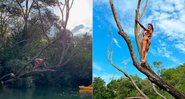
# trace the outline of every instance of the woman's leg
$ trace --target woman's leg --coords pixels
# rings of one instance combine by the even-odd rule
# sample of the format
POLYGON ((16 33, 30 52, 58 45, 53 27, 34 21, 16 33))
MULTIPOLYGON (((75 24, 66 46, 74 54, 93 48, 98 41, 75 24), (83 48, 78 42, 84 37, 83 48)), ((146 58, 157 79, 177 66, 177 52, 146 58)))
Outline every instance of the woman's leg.
POLYGON ((147 58, 148 53, 149 52, 145 51, 144 62, 146 61, 146 56, 147 58))
POLYGON ((146 51, 146 47, 147 41, 145 40, 147 40, 145 36, 142 41, 141 47, 142 46, 141 58, 141 62, 144 63, 145 63, 144 56, 145 58, 146 51))
POLYGON ((151 42, 149 38, 147 41, 146 51, 148 52, 151 42))
POLYGON ((150 39, 148 39, 146 45, 146 49, 144 58, 145 62, 147 57, 150 44, 151 44, 150 39))

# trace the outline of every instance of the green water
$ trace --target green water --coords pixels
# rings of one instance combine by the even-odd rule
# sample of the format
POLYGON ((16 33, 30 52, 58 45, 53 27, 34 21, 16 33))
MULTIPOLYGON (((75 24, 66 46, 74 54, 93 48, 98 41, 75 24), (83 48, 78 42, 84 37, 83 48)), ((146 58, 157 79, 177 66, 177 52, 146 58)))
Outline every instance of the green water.
POLYGON ((27 89, 23 90, 13 89, 6 89, 0 90, 0 99, 92 99, 92 94, 84 92, 85 93, 80 93, 76 90, 59 90, 51 89, 47 88, 49 89, 27 89))

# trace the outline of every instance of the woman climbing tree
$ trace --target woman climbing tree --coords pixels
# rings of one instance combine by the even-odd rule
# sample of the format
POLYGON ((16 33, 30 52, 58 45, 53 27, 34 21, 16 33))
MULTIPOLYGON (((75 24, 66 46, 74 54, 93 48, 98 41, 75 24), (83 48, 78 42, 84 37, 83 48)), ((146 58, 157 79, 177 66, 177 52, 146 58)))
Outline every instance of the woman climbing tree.
POLYGON ((138 23, 146 32, 142 40, 141 45, 141 51, 142 49, 141 53, 141 57, 140 55, 141 61, 141 63, 145 63, 146 62, 146 58, 148 54, 149 47, 151 43, 150 39, 151 39, 153 32, 153 25, 152 24, 148 24, 148 28, 145 28, 137 19, 136 22, 138 22, 138 23))

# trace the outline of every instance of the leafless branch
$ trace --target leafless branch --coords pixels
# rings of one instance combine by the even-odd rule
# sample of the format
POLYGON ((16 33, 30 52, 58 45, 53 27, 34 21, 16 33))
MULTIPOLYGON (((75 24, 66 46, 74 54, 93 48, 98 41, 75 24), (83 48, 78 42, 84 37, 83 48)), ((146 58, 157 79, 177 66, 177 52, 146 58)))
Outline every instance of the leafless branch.
POLYGON ((139 19, 142 18, 146 10, 148 4, 148 0, 146 0, 145 3, 145 5, 142 12, 139 17, 139 19))
MULTIPOLYGON (((115 68, 119 71, 123 73, 128 79, 129 77, 129 79, 134 86, 143 97, 145 97, 145 99, 149 99, 148 96, 143 93, 143 92, 137 85, 134 81, 132 77, 126 73, 127 72, 120 69, 120 68, 113 63, 112 56, 112 45, 113 39, 111 31, 109 29, 109 33, 111 37, 111 42, 108 49, 108 60, 114 68, 115 68)), ((124 67, 126 67, 126 64, 124 64, 124 67)))
POLYGON ((56 71, 57 70, 49 69, 45 69, 41 70, 34 70, 24 73, 20 74, 19 77, 15 77, 1 82, 3 82, 3 84, 5 84, 19 80, 23 78, 24 78, 28 77, 42 74, 47 73, 51 73, 56 71))
MULTIPOLYGON (((57 4, 60 10, 62 17, 61 21, 62 19, 61 26, 62 24, 61 38, 61 42, 62 50, 60 59, 58 65, 64 64, 63 63, 63 61, 65 56, 68 51, 68 50, 70 47, 71 43, 66 42, 68 39, 67 38, 71 37, 71 33, 69 33, 66 29, 67 23, 68 23, 70 8, 71 8, 73 4, 73 0, 72 1, 70 5, 70 0, 65 0, 64 3, 61 4, 59 1, 60 0, 57 0, 57 4), (63 5, 63 9, 62 7, 63 5), (64 14, 65 12, 65 16, 64 14)), ((65 62, 68 60, 67 58, 65 62)))
POLYGON ((143 97, 125 97, 125 99, 146 99, 143 97))
POLYGON ((23 8, 20 2, 18 1, 20 0, 16 0, 17 3, 21 9, 23 14, 23 17, 25 17, 25 13, 23 8))
POLYGON ((40 8, 38 3, 39 2, 34 0, 35 4, 36 3, 39 15, 39 16, 41 23, 42 33, 46 38, 49 43, 50 41, 50 40, 47 34, 47 33, 44 28, 42 17, 40 9, 40 8))
POLYGON ((158 95, 164 99, 168 99, 167 98, 158 92, 155 86, 155 84, 153 84, 153 89, 157 95, 158 95))
POLYGON ((130 39, 125 32, 122 27, 116 13, 112 0, 110 0, 110 4, 112 12, 118 28, 119 30, 118 34, 119 33, 122 36, 126 43, 130 52, 131 57, 133 62, 133 65, 140 71, 147 76, 150 81, 154 83, 161 88, 165 90, 170 94, 175 97, 179 99, 185 99, 185 95, 184 95, 177 90, 172 86, 168 84, 164 81, 151 70, 150 70, 145 67, 149 67, 149 65, 144 64, 140 65, 137 60, 132 44, 130 39))

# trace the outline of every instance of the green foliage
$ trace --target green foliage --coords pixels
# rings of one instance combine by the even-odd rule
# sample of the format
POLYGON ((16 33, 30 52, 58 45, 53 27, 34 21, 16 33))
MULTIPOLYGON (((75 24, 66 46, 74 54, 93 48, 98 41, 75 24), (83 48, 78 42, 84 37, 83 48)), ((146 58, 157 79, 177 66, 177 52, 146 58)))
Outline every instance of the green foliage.
MULTIPOLYGON (((56 5, 56 0, 39 0, 39 6, 41 13, 38 13, 38 8, 35 3, 29 13, 28 17, 23 16, 23 12, 21 8, 16 1, 8 0, 1 1, 0 10, 0 70, 0 75, 1 77, 6 74, 11 73, 16 73, 21 68, 46 46, 47 46, 49 42, 46 36, 46 34, 51 42, 57 38, 62 38, 54 43, 49 47, 45 50, 43 52, 39 57, 44 57, 48 58, 46 63, 47 67, 57 66, 60 60, 62 50, 64 50, 61 44, 61 40, 66 43, 68 39, 72 43, 68 50, 65 54, 64 59, 68 59, 72 54, 71 60, 64 66, 57 69, 57 72, 45 74, 38 75, 33 77, 30 77, 16 81, 7 85, 7 87, 19 88, 34 87, 46 87, 51 86, 59 88, 69 87, 73 87, 78 88, 79 85, 90 85, 92 82, 92 39, 91 35, 78 35, 73 37, 71 36, 66 36, 67 38, 62 39, 64 35, 72 34, 71 30, 66 29, 66 34, 63 31, 61 27, 61 21, 59 17, 54 14, 50 8, 56 5), (7 15, 6 17, 2 15, 7 15), (39 19, 42 18, 42 21, 39 19)), ((23 73, 28 72, 33 69, 33 64, 29 64, 23 73)), ((25 0, 18 0, 23 6, 24 11, 26 9, 25 4, 25 0)), ((30 0, 29 4, 32 2, 30 0)))
POLYGON ((94 90, 93 91, 94 95, 93 93, 93 98, 98 99, 106 99, 106 97, 104 97, 108 94, 105 94, 106 89, 105 84, 105 82, 99 77, 96 78, 95 76, 93 83, 93 86, 94 90))
MULTIPOLYGON (((93 82, 94 86, 94 99, 123 99, 126 97, 142 96, 140 94, 132 84, 130 80, 127 78, 122 78, 115 80, 113 80, 106 85, 105 84, 105 83, 100 77, 95 77, 93 82), (103 84, 99 83, 101 82, 104 82, 103 84)), ((161 72, 161 76, 163 80, 168 81, 166 82, 172 85, 178 90, 182 93, 185 94, 185 77, 184 79, 185 71, 185 64, 184 64, 182 65, 181 65, 176 68, 165 69, 164 72, 161 72)), ((135 82, 142 91, 151 99, 162 99, 161 97, 156 94, 152 88, 153 86, 151 82, 147 79, 142 79, 137 76, 132 76, 132 77, 135 81, 135 82)), ((157 89, 159 93, 160 93, 169 99, 172 99, 172 96, 165 91, 156 86, 157 89)))
POLYGON ((185 72, 185 64, 183 64, 177 67, 178 68, 168 69, 164 70, 164 74, 163 72, 161 76, 164 80, 168 81, 166 82, 174 86, 181 92, 185 94, 185 87, 184 89, 185 83, 185 76, 184 78, 185 72))

